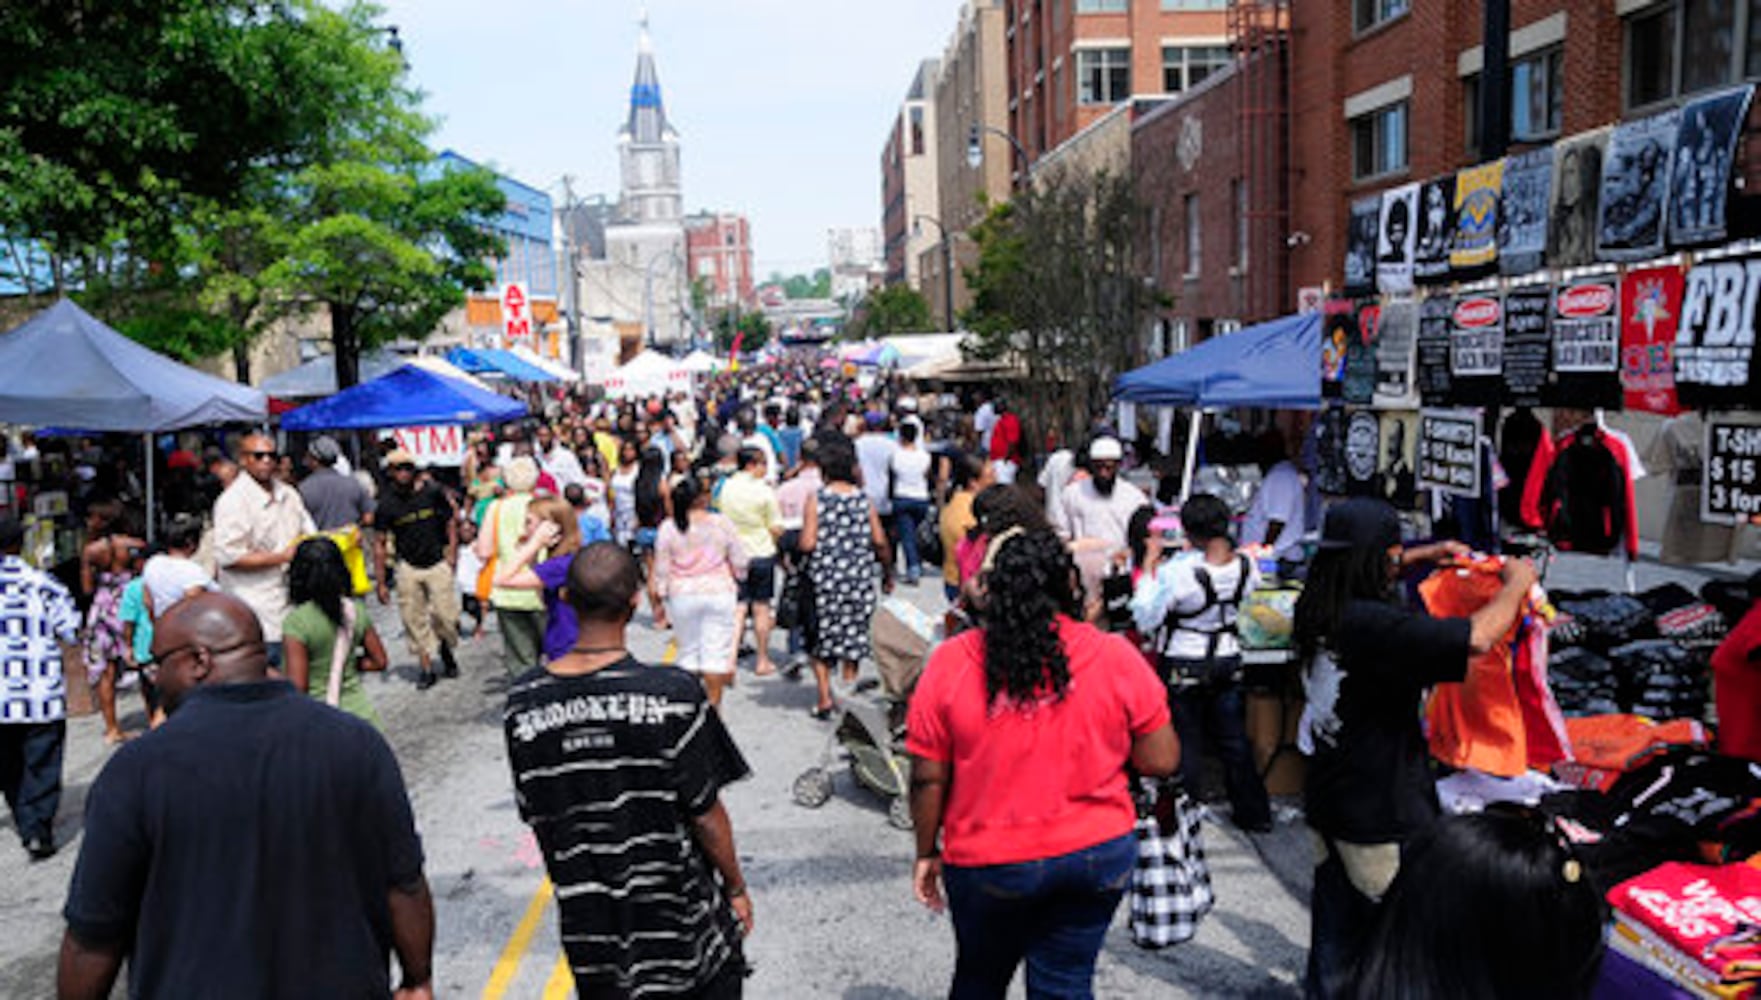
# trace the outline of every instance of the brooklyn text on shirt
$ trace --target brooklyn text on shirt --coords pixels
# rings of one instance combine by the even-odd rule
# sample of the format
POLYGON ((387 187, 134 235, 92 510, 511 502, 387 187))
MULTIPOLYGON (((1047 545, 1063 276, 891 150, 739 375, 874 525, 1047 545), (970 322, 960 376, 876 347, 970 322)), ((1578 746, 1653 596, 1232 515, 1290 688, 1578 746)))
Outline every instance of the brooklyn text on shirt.
POLYGON ((670 716, 689 717, 695 710, 692 705, 676 703, 659 696, 631 692, 603 695, 582 695, 519 712, 514 718, 514 736, 522 742, 528 742, 547 732, 568 726, 591 722, 619 722, 640 725, 663 725, 670 716))

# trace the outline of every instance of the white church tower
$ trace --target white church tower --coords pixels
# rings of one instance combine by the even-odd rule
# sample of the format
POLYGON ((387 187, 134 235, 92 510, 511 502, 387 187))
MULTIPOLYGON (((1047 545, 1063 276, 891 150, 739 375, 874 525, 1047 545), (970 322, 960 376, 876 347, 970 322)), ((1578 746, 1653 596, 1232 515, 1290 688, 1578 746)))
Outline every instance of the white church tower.
POLYGON ((583 272, 583 297, 589 309, 613 323, 623 343, 621 353, 627 357, 642 347, 681 348, 690 340, 688 281, 679 135, 667 120, 646 12, 641 20, 635 77, 630 92, 628 118, 619 131, 618 146, 621 168, 621 193, 616 218, 606 229, 606 260, 592 262, 583 272))

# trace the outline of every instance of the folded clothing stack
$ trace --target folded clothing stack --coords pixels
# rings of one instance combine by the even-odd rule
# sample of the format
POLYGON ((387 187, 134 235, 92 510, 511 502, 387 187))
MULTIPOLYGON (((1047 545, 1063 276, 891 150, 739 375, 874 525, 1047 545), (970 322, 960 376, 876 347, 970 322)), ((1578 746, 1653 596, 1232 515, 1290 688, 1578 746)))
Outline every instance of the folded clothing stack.
POLYGON ((1705 716, 1708 697, 1707 664, 1705 657, 1691 652, 1671 640, 1651 639, 1630 643, 1611 650, 1609 655, 1619 686, 1622 708, 1631 713, 1662 720, 1681 718, 1699 719, 1705 716))
POLYGON ((1751 998, 1761 980, 1761 870, 1746 864, 1707 866, 1671 862, 1622 883, 1607 895, 1616 917, 1609 947, 1696 991, 1716 997, 1751 998))
POLYGON ((1548 664, 1549 684, 1562 711, 1567 717, 1581 717, 1617 714, 1621 712, 1619 682, 1612 663, 1608 659, 1585 647, 1572 646, 1552 651, 1548 664))

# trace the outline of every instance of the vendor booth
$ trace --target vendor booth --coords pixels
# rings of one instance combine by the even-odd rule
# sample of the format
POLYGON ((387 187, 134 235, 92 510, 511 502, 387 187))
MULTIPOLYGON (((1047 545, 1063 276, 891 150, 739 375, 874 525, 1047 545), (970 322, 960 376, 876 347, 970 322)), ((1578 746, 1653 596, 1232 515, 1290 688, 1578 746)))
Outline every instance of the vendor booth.
POLYGON ((358 385, 319 402, 290 411, 282 418, 282 428, 293 431, 348 430, 371 430, 415 426, 439 426, 480 423, 501 423, 525 417, 528 408, 521 402, 427 370, 415 365, 405 365, 378 379, 358 385))
POLYGON ((508 350, 487 348, 477 349, 458 347, 447 352, 446 359, 449 363, 466 372, 490 378, 503 378, 511 381, 530 383, 546 383, 560 380, 557 376, 544 369, 527 362, 508 350))
POLYGON ((652 350, 644 350, 629 361, 603 377, 603 385, 609 398, 616 399, 657 397, 690 390, 692 373, 678 361, 652 350))
POLYGON ((515 345, 508 350, 517 359, 543 371, 562 381, 568 382, 579 381, 581 374, 560 361, 543 356, 523 345, 515 345))

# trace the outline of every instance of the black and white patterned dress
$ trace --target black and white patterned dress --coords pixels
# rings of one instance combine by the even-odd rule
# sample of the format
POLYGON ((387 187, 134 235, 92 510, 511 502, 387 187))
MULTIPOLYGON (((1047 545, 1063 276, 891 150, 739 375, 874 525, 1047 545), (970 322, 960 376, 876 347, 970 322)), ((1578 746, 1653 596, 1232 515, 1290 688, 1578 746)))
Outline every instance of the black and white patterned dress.
POLYGON ((879 568, 873 546, 869 520, 870 502, 860 490, 847 494, 822 489, 816 497, 818 518, 817 539, 807 570, 814 589, 818 639, 813 652, 822 662, 859 661, 869 654, 871 636, 870 627, 876 603, 879 568))

